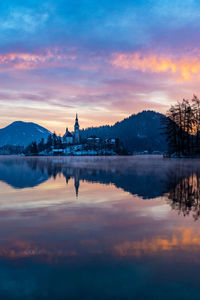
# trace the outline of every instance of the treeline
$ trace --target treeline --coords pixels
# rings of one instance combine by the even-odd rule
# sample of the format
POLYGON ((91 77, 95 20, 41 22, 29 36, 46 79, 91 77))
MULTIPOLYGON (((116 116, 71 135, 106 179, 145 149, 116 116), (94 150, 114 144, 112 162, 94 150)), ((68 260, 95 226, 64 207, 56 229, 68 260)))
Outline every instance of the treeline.
POLYGON ((56 133, 52 133, 54 134, 49 134, 46 143, 43 137, 39 143, 38 143, 35 141, 32 142, 29 146, 24 149, 24 154, 29 155, 37 155, 37 154, 42 152, 45 151, 48 153, 49 152, 52 150, 52 146, 55 149, 62 149, 63 147, 63 145, 61 137, 56 135, 56 133))
POLYGON ((162 121, 164 132, 167 137, 168 147, 168 151, 169 155, 174 155, 179 157, 184 156, 200 156, 200 100, 195 94, 191 100, 184 99, 176 104, 171 106, 167 113, 167 118, 163 118, 162 121))
POLYGON ((32 155, 36 155, 44 151, 48 153, 49 152, 53 149, 52 148, 58 149, 62 149, 64 147, 60 136, 58 136, 54 133, 55 134, 49 134, 49 135, 46 141, 45 140, 43 137, 38 143, 35 141, 34 141, 26 147, 22 146, 7 145, 0 147, 0 155, 12 155, 19 154, 32 155))
MULTIPOLYGON (((43 138, 39 143, 38 143, 34 141, 26 148, 25 149, 23 153, 26 155, 37 155, 42 153, 42 151, 44 155, 52 153, 52 149, 63 149, 66 147, 66 143, 62 143, 62 138, 54 133, 49 135, 46 142, 43 138)), ((110 144, 105 141, 101 139, 98 143, 94 141, 92 142, 88 142, 87 139, 82 139, 81 143, 82 147, 82 150, 94 150, 100 153, 104 150, 110 151, 113 150, 116 154, 121 155, 126 155, 130 154, 128 152, 121 141, 117 138, 116 140, 115 138, 115 144, 110 144)))
POLYGON ((5 145, 5 146, 0 147, 0 155, 16 155, 24 153, 24 147, 22 146, 9 145, 5 145))

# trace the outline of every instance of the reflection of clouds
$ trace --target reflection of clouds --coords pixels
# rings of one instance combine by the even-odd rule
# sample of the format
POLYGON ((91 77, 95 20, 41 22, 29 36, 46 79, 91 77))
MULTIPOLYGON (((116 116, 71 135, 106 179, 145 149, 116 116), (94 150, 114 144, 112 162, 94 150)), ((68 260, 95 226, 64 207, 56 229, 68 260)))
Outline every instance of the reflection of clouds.
POLYGON ((38 257, 42 257, 44 262, 45 261, 51 263, 53 259, 54 260, 65 257, 72 257, 77 256, 77 255, 76 251, 70 250, 64 250, 53 248, 48 248, 42 247, 41 248, 39 244, 32 244, 28 242, 23 242, 19 241, 9 247, 4 247, 0 248, 0 257, 8 259, 18 259, 23 258, 38 257))
MULTIPOLYGON (((195 176, 191 177, 191 161, 184 160, 180 163, 182 170, 176 160, 166 160, 155 158, 149 158, 127 157, 97 158, 93 157, 81 158, 60 157, 50 158, 43 158, 26 158, 31 172, 45 175, 50 179, 33 188, 25 187, 21 179, 21 189, 15 189, 2 183, 0 185, 0 258, 16 260, 23 258, 29 258, 40 262, 57 263, 72 260, 76 261, 93 256, 103 259, 107 257, 139 257, 146 254, 171 253, 175 250, 192 251, 200 248, 200 234, 192 217, 186 219, 190 223, 191 229, 185 229, 184 219, 171 211, 171 207, 166 204, 167 196, 159 197, 166 191, 176 191, 175 195, 183 200, 180 195, 184 196, 188 203, 191 194, 198 196, 198 181, 195 176), (75 198, 74 183, 75 176, 80 185, 79 197, 75 198), (146 195, 146 200, 134 194, 146 195), (187 187, 185 194, 178 193, 187 187), (152 190, 159 194, 152 194, 152 190), (154 199, 148 199, 151 195, 154 199), (189 179, 182 181, 185 177, 189 179)), ((5 165, 5 169, 9 167, 12 179, 14 167, 5 165)), ((195 168, 200 168, 199 162, 195 163, 195 168)), ((23 168, 20 172, 14 172, 18 177, 23 168)))
POLYGON ((191 251, 191 247, 196 250, 199 250, 200 246, 200 231, 195 231, 194 229, 186 228, 180 228, 175 231, 170 238, 155 237, 151 239, 144 239, 140 241, 126 241, 118 245, 114 246, 114 251, 117 255, 124 256, 141 256, 145 254, 148 255, 152 255, 163 251, 182 250, 186 250, 191 251))
POLYGON ((169 206, 166 204, 162 203, 162 204, 155 206, 150 207, 147 209, 148 208, 144 208, 144 212, 143 215, 147 215, 150 216, 156 220, 156 219, 160 220, 161 219, 167 219, 167 218, 169 214, 169 206))
POLYGON ((126 257, 139 257, 145 255, 156 255, 163 252, 182 251, 188 251, 190 252, 199 251, 200 247, 200 231, 196 231, 191 228, 178 228, 167 237, 157 236, 150 238, 146 238, 142 240, 128 241, 115 245, 116 241, 115 239, 108 245, 103 245, 100 241, 93 239, 80 240, 75 244, 65 248, 52 243, 48 245, 43 245, 39 243, 18 241, 12 242, 8 246, 0 248, 0 257, 8 259, 15 259, 33 257, 40 259, 47 263, 56 262, 58 262, 63 259, 73 257, 77 259, 87 255, 110 255, 126 257))

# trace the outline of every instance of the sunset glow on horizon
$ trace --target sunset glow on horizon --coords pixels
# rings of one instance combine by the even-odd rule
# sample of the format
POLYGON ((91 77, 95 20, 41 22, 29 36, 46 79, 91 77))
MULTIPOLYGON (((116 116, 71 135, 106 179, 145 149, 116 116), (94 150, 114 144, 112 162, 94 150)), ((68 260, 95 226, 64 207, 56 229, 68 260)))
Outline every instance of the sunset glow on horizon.
POLYGON ((148 109, 165 113, 171 104, 184 98, 192 98, 193 94, 199 95, 200 73, 200 45, 199 36, 200 4, 197 0, 182 1, 152 0, 146 1, 118 0, 112 1, 80 0, 76 1, 64 0, 55 1, 47 0, 40 2, 35 0, 25 1, 10 0, 0 4, 0 116, 0 128, 4 127, 17 120, 35 122, 58 134, 63 134, 66 128, 73 129, 75 114, 78 113, 81 128, 115 123, 132 114, 148 109))

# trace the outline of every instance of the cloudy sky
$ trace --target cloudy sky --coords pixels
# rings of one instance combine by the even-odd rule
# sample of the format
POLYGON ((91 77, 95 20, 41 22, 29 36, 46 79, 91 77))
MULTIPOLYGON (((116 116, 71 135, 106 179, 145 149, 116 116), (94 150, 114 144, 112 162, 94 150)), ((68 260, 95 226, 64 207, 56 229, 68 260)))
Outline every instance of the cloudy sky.
POLYGON ((75 112, 79 112, 80 126, 85 127, 113 123, 141 110, 148 109, 164 112, 169 108, 170 104, 185 97, 191 98, 193 94, 200 95, 200 0, 195 0, 122 0, 27 0, 9 0, 0 2, 0 128, 16 120, 31 121, 35 122, 59 133, 63 133, 67 125, 71 130, 74 123, 75 112))

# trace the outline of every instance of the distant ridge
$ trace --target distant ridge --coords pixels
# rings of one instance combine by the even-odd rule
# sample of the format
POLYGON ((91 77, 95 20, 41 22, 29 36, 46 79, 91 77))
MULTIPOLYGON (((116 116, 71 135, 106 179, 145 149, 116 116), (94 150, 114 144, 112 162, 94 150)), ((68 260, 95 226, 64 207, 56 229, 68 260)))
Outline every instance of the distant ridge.
POLYGON ((30 122, 28 122, 16 121, 7 126, 7 127, 0 129, 0 146, 9 145, 21 146, 25 146, 29 145, 32 141, 36 141, 39 142, 43 137, 45 140, 50 133, 50 131, 43 127, 34 123, 30 122))
POLYGON ((81 131, 81 137, 86 138, 90 136, 96 136, 104 138, 108 138, 112 137, 119 138, 124 144, 126 148, 130 151, 162 151, 160 152, 166 151, 167 147, 165 136, 161 135, 162 131, 161 129, 162 125, 161 123, 161 119, 166 117, 162 114, 149 110, 147 111, 143 111, 137 114, 134 114, 127 118, 121 121, 116 123, 112 126, 108 126, 92 127, 81 131))
MULTIPOLYGON (((138 152, 147 150, 148 151, 166 151, 167 147, 165 137, 161 135, 162 129, 161 118, 165 118, 165 116, 161 114, 154 111, 144 111, 137 114, 134 114, 127 118, 121 121, 116 123, 112 126, 107 125, 98 127, 91 127, 80 131, 81 138, 86 138, 92 136, 97 136, 103 138, 119 138, 124 144, 127 149, 132 152, 138 152)), ((0 147, 6 145, 25 146, 29 145, 33 141, 39 142, 42 138, 46 139, 51 132, 45 128, 34 123, 28 122, 17 121, 0 130, 0 147)))

